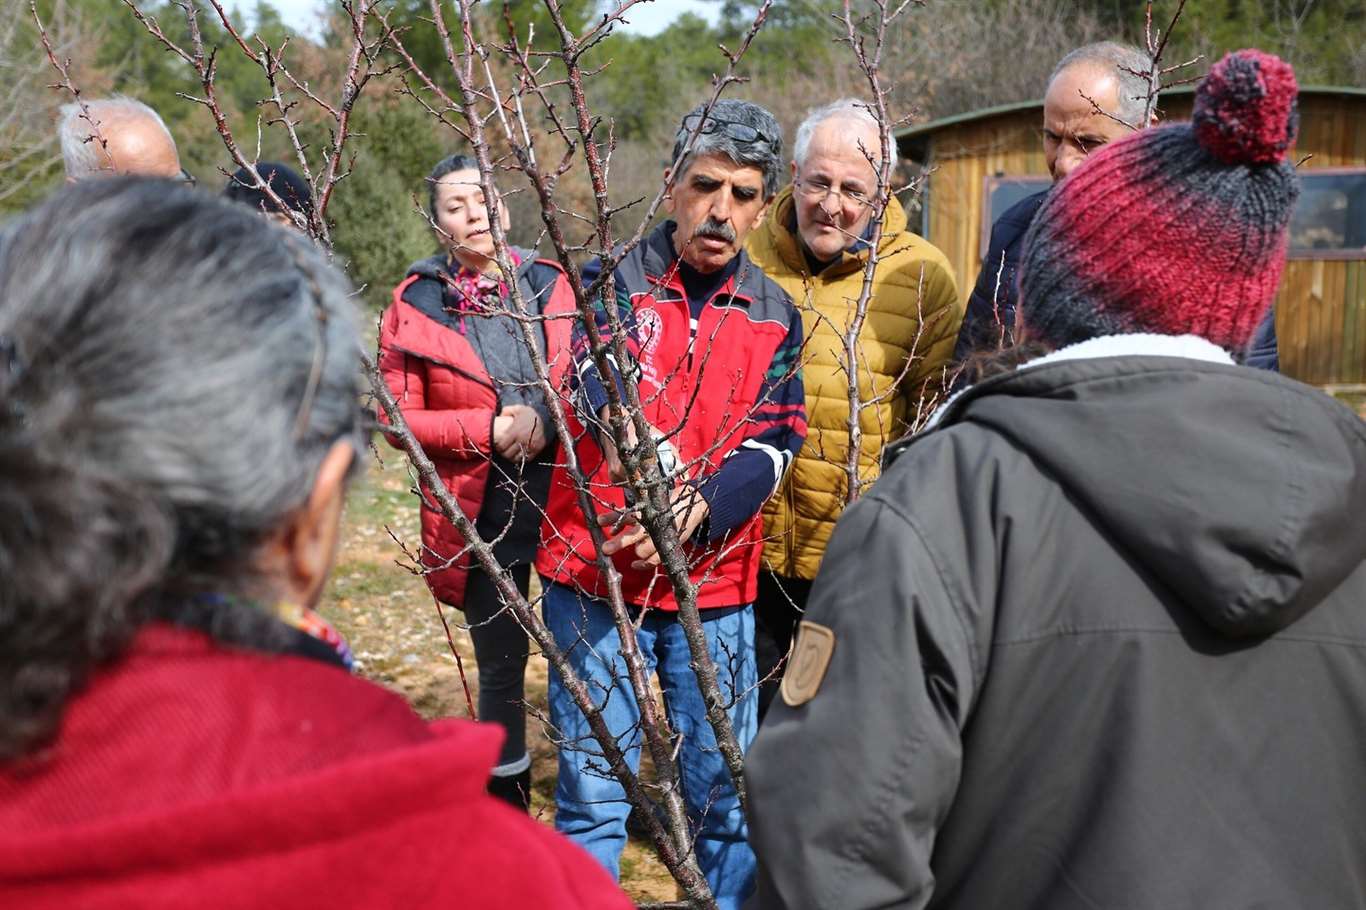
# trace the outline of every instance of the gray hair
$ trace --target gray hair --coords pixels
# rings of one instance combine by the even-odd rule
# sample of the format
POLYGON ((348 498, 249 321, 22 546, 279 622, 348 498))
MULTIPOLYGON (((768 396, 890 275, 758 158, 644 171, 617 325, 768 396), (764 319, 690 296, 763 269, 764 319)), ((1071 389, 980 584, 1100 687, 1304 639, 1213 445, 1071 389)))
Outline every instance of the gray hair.
MULTIPOLYGON (((65 702, 97 663, 116 657, 139 627, 154 618, 176 617, 208 595, 254 597, 266 593, 258 565, 260 545, 307 499, 324 455, 338 439, 363 446, 359 398, 360 344, 349 284, 311 244, 243 207, 163 179, 118 177, 74 183, 0 230, 0 516, 0 758, 22 755, 53 733, 65 702)), ((213 634, 241 642, 275 627, 263 611, 226 608, 213 634)))
POLYGON ((106 163, 98 137, 108 125, 123 120, 142 118, 149 119, 159 127, 174 148, 174 140, 159 114, 146 104, 124 95, 115 95, 108 98, 66 104, 61 107, 58 125, 59 140, 66 174, 72 180, 86 179, 105 169, 106 163))
POLYGON ((759 168, 763 175, 763 191, 766 199, 775 195, 781 178, 782 164, 782 130, 775 117, 766 109, 750 102, 724 98, 717 102, 706 116, 706 126, 719 126, 709 132, 698 132, 687 155, 680 160, 688 139, 695 129, 688 126, 689 119, 701 116, 706 105, 699 105, 686 115, 677 130, 671 160, 675 179, 685 174, 697 156, 716 153, 726 156, 737 164, 759 168), (748 140, 737 139, 726 130, 737 128, 754 130, 760 137, 748 140))
POLYGON ((1049 85, 1065 70, 1080 64, 1089 64, 1111 72, 1117 80, 1118 109, 1110 113, 1134 127, 1141 128, 1147 125, 1140 122, 1144 115, 1150 85, 1143 73, 1154 73, 1154 65, 1150 55, 1134 46, 1112 41, 1104 41, 1086 45, 1070 52, 1059 61, 1049 78, 1049 85))
MULTIPOLYGON (((797 129, 793 152, 793 160, 800 168, 804 162, 813 136, 818 126, 832 119, 845 119, 869 125, 875 133, 882 133, 888 150, 895 159, 896 146, 891 124, 880 124, 867 102, 851 97, 846 97, 811 110, 797 129)), ((877 162, 882 152, 879 147, 864 150, 877 162)))

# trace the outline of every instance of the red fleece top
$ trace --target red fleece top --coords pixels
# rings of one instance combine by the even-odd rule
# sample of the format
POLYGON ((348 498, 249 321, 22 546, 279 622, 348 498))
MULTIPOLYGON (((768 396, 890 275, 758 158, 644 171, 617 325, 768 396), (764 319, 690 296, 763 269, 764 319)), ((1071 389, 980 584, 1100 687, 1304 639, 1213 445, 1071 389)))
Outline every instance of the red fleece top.
POLYGON ((0 905, 8 909, 47 907, 453 907, 628 908, 633 906, 589 856, 550 830, 487 796, 483 790, 501 741, 498 728, 453 720, 426 724, 395 694, 320 662, 223 648, 200 633, 156 625, 141 632, 128 656, 100 675, 69 705, 56 745, 20 764, 0 766, 0 905))

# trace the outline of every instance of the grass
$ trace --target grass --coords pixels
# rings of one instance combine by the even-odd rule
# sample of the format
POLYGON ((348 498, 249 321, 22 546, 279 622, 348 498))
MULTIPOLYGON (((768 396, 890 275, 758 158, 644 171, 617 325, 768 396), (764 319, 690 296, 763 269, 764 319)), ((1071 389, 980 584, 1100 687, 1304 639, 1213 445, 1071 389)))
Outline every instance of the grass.
MULTIPOLYGON (((426 719, 470 716, 459 669, 431 595, 395 537, 415 554, 420 539, 418 503, 405 457, 380 443, 377 457, 373 456, 349 493, 336 565, 319 610, 347 639, 357 659, 357 672, 403 696, 426 719)), ((528 742, 533 758, 532 814, 548 825, 553 823, 556 751, 534 714, 546 710, 547 663, 534 652, 527 672, 527 698, 533 707, 528 727, 528 742)), ((675 884, 649 845, 632 840, 620 860, 622 887, 637 901, 674 900, 675 884)), ((478 674, 472 646, 460 612, 446 607, 445 614, 472 696, 477 702, 478 674)))

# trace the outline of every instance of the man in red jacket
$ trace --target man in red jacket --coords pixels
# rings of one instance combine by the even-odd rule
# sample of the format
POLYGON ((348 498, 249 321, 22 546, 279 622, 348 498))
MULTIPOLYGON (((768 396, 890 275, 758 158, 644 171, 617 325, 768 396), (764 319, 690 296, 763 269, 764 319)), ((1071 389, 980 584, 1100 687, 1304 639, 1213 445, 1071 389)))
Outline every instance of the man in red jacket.
MULTIPOLYGON (((762 274, 742 250, 746 235, 761 222, 782 173, 781 130, 770 113, 745 101, 721 101, 708 113, 701 107, 685 117, 676 138, 667 207, 672 216, 614 266, 614 299, 601 301, 596 327, 607 338, 616 320, 630 361, 600 375, 583 331, 574 338, 577 416, 571 428, 578 460, 598 509, 611 514, 625 508, 624 472, 609 430, 611 389, 625 390, 623 372, 635 378, 647 422, 675 454, 673 497, 679 535, 685 543, 707 641, 740 746, 747 747, 757 726, 753 606, 762 541, 759 513, 803 442, 806 426, 799 362, 802 323, 787 294, 762 274)), ((547 625, 594 698, 634 768, 640 758, 639 713, 627 679, 614 617, 607 604, 606 562, 610 560, 635 619, 637 641, 649 671, 657 672, 672 724, 680 736, 679 768, 696 835, 697 860, 722 908, 736 908, 753 887, 754 863, 738 798, 708 722, 671 587, 652 541, 634 524, 607 542, 600 562, 571 475, 562 465, 552 479, 537 569, 546 579, 543 609, 547 625)), ((551 674, 549 698, 551 717, 561 736, 556 825, 616 874, 629 808, 620 785, 605 769, 584 719, 557 674, 551 674)), ((598 280, 603 264, 596 260, 585 268, 585 284, 598 280)))

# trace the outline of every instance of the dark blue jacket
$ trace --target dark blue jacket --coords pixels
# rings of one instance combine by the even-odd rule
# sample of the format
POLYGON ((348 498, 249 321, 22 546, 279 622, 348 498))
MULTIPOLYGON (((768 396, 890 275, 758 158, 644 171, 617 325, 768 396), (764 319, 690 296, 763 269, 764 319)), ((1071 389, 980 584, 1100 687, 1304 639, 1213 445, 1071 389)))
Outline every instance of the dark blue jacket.
POLYGON ((960 363, 974 353, 1007 345, 1011 340, 1018 297, 1017 278, 1025 235, 1037 211, 1049 192, 1045 189, 1022 200, 1007 210, 993 225, 988 250, 976 283, 968 302, 953 357, 954 361, 960 363))
POLYGON ((1279 368, 1278 346, 1275 317, 1276 312, 1273 306, 1258 329, 1248 350, 1244 363, 1248 366, 1278 372, 1279 368))

